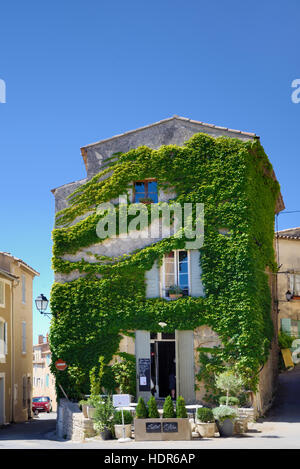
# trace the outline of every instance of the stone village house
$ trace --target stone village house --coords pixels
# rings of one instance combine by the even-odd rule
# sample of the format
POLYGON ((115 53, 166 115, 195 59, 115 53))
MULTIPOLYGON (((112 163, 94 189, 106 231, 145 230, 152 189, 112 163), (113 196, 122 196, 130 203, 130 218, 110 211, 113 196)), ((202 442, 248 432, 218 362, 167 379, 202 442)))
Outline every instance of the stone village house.
POLYGON ((279 269, 278 274, 278 294, 279 306, 278 323, 279 329, 296 338, 300 338, 300 227, 281 230, 276 233, 277 252, 279 269), (286 300, 286 293, 291 292, 291 299, 286 300))
MULTIPOLYGON (((138 363, 151 363, 151 380, 155 387, 155 396, 162 399, 169 394, 169 376, 171 367, 176 363, 176 393, 182 395, 187 402, 201 401, 204 394, 203 386, 195 390, 195 376, 198 371, 197 348, 220 346, 218 335, 209 327, 204 325, 190 330, 176 330, 172 332, 152 332, 148 330, 135 330, 135 337, 124 336, 120 344, 120 351, 134 354, 138 363)), ((259 139, 255 134, 230 129, 175 116, 156 123, 82 147, 81 151, 87 173, 86 179, 63 185, 53 190, 56 212, 68 207, 68 196, 100 172, 105 165, 105 161, 118 151, 124 153, 144 145, 157 150, 163 145, 182 145, 195 134, 204 133, 212 137, 225 137, 248 141, 255 141, 259 139)), ((162 297, 168 299, 167 287, 173 284, 179 285, 185 293, 192 297, 204 297, 204 288, 201 278, 200 252, 196 249, 187 251, 174 251, 165 256, 161 267, 156 264, 146 273, 146 298, 162 297)), ((104 256, 120 256, 149 245, 149 240, 143 238, 131 239, 112 239, 80 249, 74 254, 67 253, 62 256, 63 261, 77 262, 83 259, 87 262, 95 262, 93 255, 104 256)), ((263 411, 270 404, 276 382, 278 349, 275 334, 268 360, 260 371, 258 392, 255 397, 254 403, 258 410, 263 411)), ((174 194, 157 189, 156 181, 150 178, 142 181, 132 181, 131 195, 137 202, 141 197, 152 198, 152 202, 168 201, 174 194)), ((56 270, 55 275, 55 283, 66 284, 86 275, 76 269, 66 274, 56 270)), ((144 382, 137 364, 137 395, 148 399, 150 394, 149 375, 144 382)), ((276 331, 277 327, 277 310, 275 300, 274 276, 270 275, 270 284, 272 296, 272 308, 270 312, 276 331)), ((276 205, 276 213, 284 209, 284 205, 280 193, 276 205)), ((72 224, 76 223, 84 217, 78 217, 72 224)))
POLYGON ((32 295, 33 279, 40 274, 23 261, 6 252, 0 252, 0 425, 12 422, 22 422, 28 420, 32 415, 31 407, 32 387, 32 295))

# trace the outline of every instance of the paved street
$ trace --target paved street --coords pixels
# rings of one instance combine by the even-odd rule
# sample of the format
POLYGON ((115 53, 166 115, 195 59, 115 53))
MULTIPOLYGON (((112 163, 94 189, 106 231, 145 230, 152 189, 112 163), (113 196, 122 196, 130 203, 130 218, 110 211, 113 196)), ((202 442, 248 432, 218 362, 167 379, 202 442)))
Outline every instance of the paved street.
POLYGON ((94 449, 98 448, 111 450, 120 449, 154 449, 158 448, 171 449, 226 449, 238 448, 242 449, 261 448, 271 448, 300 449, 300 366, 298 368, 280 375, 279 380, 279 390, 275 404, 267 417, 249 426, 249 432, 245 435, 232 438, 199 439, 188 442, 133 442, 122 444, 115 440, 109 441, 104 441, 91 439, 83 443, 75 443, 68 441, 56 439, 55 430, 56 413, 42 414, 26 423, 9 425, 5 428, 0 429, 0 449, 8 448, 13 449, 25 448, 48 449, 94 449))

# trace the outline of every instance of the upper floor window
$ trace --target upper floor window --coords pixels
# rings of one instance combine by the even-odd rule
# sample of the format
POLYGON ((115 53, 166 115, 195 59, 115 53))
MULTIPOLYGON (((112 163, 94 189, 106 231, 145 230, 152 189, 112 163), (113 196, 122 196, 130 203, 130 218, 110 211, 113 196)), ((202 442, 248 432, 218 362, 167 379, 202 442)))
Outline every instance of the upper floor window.
POLYGON ((163 296, 168 298, 174 287, 179 287, 180 291, 183 296, 189 295, 190 289, 189 256, 189 252, 184 250, 176 250, 165 254, 163 262, 163 296))
POLYGON ((0 358, 5 358, 5 356, 7 353, 7 323, 3 320, 0 317, 0 358))
POLYGON ((293 294, 295 296, 300 296, 300 274, 290 274, 290 290, 293 294))
POLYGON ((147 201, 155 203, 159 202, 158 201, 158 196, 157 181, 155 180, 144 180, 142 181, 138 181, 134 182, 134 189, 133 202, 136 203, 147 201))
POLYGON ((26 279, 25 275, 22 275, 22 302, 25 303, 26 303, 26 279))
POLYGON ((0 281, 0 307, 5 307, 5 291, 4 282, 2 281, 0 281))

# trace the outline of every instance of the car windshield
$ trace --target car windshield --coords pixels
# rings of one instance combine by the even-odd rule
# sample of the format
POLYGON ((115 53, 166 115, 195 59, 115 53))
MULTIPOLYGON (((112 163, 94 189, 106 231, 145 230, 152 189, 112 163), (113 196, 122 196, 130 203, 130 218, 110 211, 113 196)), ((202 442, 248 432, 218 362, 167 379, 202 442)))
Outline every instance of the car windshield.
POLYGON ((32 401, 35 402, 48 402, 48 398, 46 397, 35 397, 37 398, 33 398, 32 401))

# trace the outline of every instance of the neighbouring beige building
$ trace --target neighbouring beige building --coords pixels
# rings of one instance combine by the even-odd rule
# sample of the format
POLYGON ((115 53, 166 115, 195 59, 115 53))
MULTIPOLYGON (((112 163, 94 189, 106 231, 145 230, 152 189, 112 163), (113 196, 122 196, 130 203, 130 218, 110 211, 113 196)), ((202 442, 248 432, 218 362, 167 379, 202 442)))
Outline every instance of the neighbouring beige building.
POLYGON ((278 296, 279 304, 278 327, 283 331, 295 337, 300 337, 300 227, 277 231, 277 250, 279 270, 278 275, 278 296), (292 295, 291 299, 287 302, 286 294, 288 291, 292 295))
POLYGON ((53 375, 50 370, 51 357, 51 353, 48 338, 48 333, 46 336, 40 335, 38 337, 38 343, 35 345, 33 345, 33 386, 32 395, 33 397, 46 396, 50 397, 51 400, 52 410, 56 412, 56 396, 55 379, 53 375))
POLYGON ((33 279, 40 274, 23 261, 5 252, 0 252, 0 425, 11 422, 20 422, 28 420, 31 416, 32 364, 32 293, 33 279))

